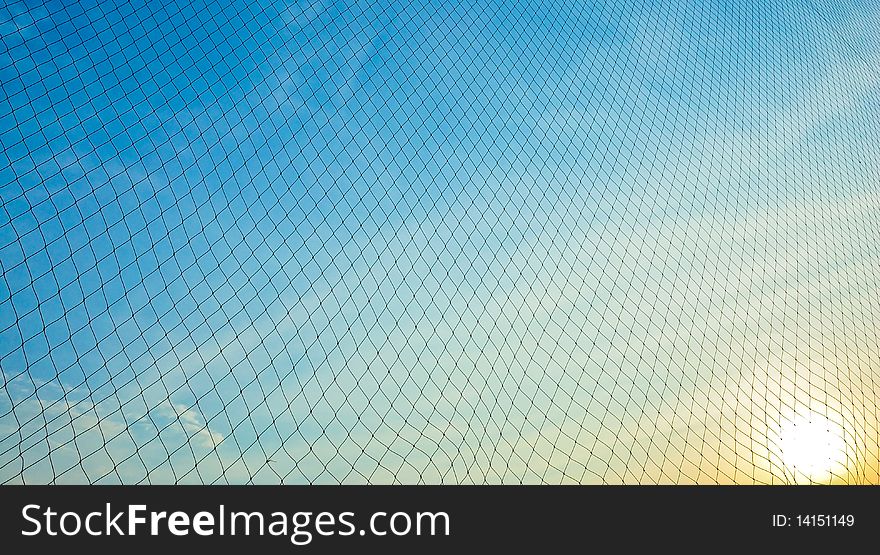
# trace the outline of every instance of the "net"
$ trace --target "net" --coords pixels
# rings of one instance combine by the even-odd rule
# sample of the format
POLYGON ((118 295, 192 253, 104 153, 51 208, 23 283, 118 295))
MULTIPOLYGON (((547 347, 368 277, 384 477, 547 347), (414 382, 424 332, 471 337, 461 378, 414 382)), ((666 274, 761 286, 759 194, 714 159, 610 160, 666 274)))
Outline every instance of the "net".
POLYGON ((238 0, 12 0, 0 7, 0 327, 0 483, 871 483, 879 481, 880 147, 880 10, 868 3, 799 0, 638 2, 633 0, 408 1, 238 0))

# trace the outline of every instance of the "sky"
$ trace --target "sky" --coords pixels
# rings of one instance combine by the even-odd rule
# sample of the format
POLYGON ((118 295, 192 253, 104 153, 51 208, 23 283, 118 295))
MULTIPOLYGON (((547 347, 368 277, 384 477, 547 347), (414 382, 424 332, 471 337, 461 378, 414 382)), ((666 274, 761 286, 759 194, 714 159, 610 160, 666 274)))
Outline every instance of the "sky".
POLYGON ((880 481, 880 337, 874 315, 880 313, 878 93, 880 10, 866 2, 630 1, 347 2, 271 0, 15 2, 0 7, 0 483, 763 483, 880 481))

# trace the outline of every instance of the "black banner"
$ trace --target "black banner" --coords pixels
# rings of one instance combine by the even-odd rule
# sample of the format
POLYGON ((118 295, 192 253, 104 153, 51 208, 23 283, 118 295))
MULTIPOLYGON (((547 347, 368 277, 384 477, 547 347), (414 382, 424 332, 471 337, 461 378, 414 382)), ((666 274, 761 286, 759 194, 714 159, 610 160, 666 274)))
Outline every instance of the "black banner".
POLYGON ((872 487, 628 486, 7 486, 0 489, 2 497, 0 520, 3 540, 23 550, 82 549, 90 553, 108 553, 128 549, 256 550, 260 553, 331 552, 342 549, 395 552, 501 549, 515 550, 576 549, 586 551, 613 549, 660 548, 708 551, 723 548, 759 549, 826 546, 837 549, 872 541, 880 523, 879 491, 872 487))

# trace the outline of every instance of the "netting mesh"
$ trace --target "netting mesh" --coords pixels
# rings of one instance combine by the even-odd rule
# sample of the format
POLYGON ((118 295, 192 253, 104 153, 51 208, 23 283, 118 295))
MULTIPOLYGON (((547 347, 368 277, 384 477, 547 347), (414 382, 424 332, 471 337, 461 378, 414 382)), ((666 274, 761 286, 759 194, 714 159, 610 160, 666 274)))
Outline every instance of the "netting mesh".
POLYGON ((238 0, 11 0, 0 7, 0 367, 0 482, 401 483, 708 483, 875 482, 880 480, 880 334, 880 9, 870 4, 801 0, 640 2, 635 0, 406 1, 238 0))

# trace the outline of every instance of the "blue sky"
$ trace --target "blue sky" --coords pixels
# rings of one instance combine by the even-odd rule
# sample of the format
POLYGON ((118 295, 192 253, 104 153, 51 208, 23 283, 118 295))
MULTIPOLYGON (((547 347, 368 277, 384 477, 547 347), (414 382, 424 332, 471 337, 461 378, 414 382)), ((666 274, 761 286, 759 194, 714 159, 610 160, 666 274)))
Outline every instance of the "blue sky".
POLYGON ((653 8, 630 2, 349 3, 221 0, 213 2, 13 2, 2 9, 0 209, 0 431, 0 482, 134 482, 791 481, 799 476, 776 450, 772 431, 804 409, 820 413, 848 433, 845 465, 835 478, 868 481, 877 479, 876 371, 877 245, 877 45, 871 31, 880 13, 866 3, 669 2, 653 8))

